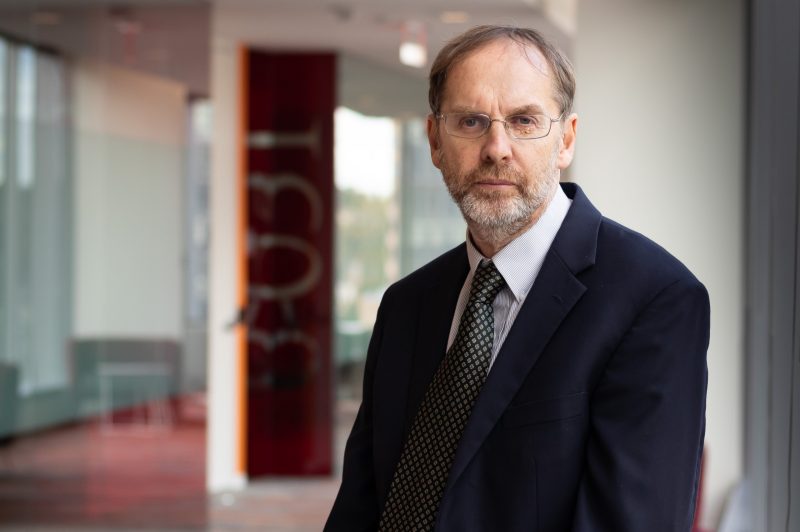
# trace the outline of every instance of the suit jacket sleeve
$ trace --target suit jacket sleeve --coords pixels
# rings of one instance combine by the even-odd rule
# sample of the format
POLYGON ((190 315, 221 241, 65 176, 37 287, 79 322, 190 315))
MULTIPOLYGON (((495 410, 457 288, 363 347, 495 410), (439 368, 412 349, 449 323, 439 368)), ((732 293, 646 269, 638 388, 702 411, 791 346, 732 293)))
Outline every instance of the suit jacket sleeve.
POLYGON ((325 532, 352 532, 377 530, 379 515, 379 506, 375 478, 373 448, 372 409, 372 384, 374 371, 381 342, 386 300, 385 296, 378 312, 372 336, 370 340, 365 367, 362 401, 345 448, 341 486, 324 529, 325 532))
POLYGON ((639 314, 609 360, 602 378, 592 394, 590 432, 586 452, 586 465, 579 489, 573 524, 573 531, 612 530, 616 532, 665 531, 689 531, 692 526, 705 424, 705 405, 707 378, 706 358, 709 330, 709 305, 707 291, 695 278, 681 278, 661 290, 639 314))

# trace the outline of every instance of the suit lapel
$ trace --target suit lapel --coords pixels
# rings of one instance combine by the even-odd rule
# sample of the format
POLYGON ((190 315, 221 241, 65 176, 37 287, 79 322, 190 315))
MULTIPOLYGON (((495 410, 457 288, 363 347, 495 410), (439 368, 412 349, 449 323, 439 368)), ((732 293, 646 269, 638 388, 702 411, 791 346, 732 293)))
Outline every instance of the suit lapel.
POLYGON ((573 204, 557 235, 534 284, 512 326, 474 406, 456 453, 445 493, 458 479, 511 401, 540 356, 546 345, 561 323, 587 289, 575 275, 594 263, 597 237, 601 216, 576 185, 569 184, 564 187, 573 204))
POLYGON ((551 254, 545 262, 533 287, 515 320, 477 399, 459 445, 450 474, 448 487, 454 483, 479 448, 511 401, 538 358, 550 338, 585 290, 584 286, 551 254))

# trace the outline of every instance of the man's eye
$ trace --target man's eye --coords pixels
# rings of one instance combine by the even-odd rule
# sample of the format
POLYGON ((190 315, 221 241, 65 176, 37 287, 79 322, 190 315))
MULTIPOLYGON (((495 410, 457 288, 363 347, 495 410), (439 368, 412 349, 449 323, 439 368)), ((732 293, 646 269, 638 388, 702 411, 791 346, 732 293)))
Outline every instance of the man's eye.
POLYGON ((459 124, 461 128, 467 129, 471 129, 480 128, 482 125, 482 121, 480 117, 474 116, 466 116, 461 119, 459 124))
POLYGON ((541 126, 541 121, 538 116, 524 115, 517 115, 509 118, 508 121, 510 123, 514 126, 521 127, 535 128, 541 126))

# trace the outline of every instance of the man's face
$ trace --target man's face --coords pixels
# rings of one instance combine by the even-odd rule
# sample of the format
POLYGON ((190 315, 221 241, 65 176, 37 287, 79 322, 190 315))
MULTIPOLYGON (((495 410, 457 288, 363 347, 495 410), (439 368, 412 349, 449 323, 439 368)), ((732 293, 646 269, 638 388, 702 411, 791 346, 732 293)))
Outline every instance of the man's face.
MULTIPOLYGON (((561 170, 571 163, 577 117, 573 114, 562 123, 555 121, 548 136, 537 139, 518 140, 510 136, 501 122, 494 122, 482 137, 469 139, 452 136, 445 131, 443 119, 428 118, 428 131, 433 162, 441 170, 448 190, 460 208, 471 230, 478 230, 494 240, 508 239, 530 226, 538 217, 557 187, 561 170)), ((488 44, 469 55, 449 71, 442 100, 441 113, 466 112, 482 113, 496 119, 518 114, 543 114, 555 119, 561 113, 555 98, 555 85, 549 64, 537 49, 531 46, 524 47, 506 38, 488 44)))

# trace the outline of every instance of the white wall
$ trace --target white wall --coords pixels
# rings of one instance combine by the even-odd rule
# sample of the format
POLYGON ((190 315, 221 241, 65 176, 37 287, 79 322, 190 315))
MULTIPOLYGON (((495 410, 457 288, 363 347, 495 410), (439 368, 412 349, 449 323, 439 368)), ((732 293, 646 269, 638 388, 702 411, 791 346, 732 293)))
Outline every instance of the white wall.
POLYGON ((238 348, 236 332, 230 325, 237 315, 238 268, 239 252, 237 245, 238 222, 240 213, 238 180, 240 124, 239 119, 240 74, 237 39, 220 35, 216 14, 212 32, 211 57, 211 79, 214 132, 212 139, 211 168, 209 290, 208 348, 207 487, 211 491, 241 488, 247 479, 240 467, 239 458, 242 449, 241 428, 238 421, 245 414, 240 411, 237 400, 243 392, 240 388, 238 378, 242 354, 238 348))
POLYGON ((744 212, 744 48, 743 1, 714 0, 661 2, 634 0, 593 1, 580 2, 574 55, 578 81, 576 105, 579 118, 577 153, 572 179, 581 184, 602 213, 653 238, 682 260, 709 289, 712 309, 706 444, 706 461, 703 524, 709 528, 717 524, 725 498, 742 473, 743 417, 743 391, 742 381, 744 298, 743 294, 744 212))
POLYGON ((74 335, 78 337, 96 336, 153 337, 180 339, 182 335, 181 188, 184 161, 185 89, 177 83, 94 62, 76 61, 72 65, 75 218, 74 281, 74 335))

